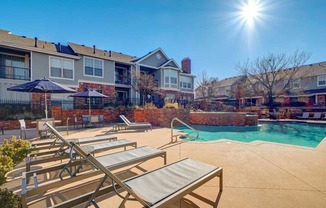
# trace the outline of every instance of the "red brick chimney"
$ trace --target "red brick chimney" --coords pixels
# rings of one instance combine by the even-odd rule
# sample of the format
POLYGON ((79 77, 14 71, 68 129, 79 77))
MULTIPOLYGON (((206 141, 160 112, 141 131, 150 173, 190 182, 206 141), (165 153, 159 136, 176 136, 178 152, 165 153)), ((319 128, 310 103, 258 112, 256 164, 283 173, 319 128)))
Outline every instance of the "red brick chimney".
POLYGON ((181 67, 183 72, 186 73, 191 74, 191 59, 189 57, 185 57, 187 58, 182 59, 181 64, 182 66, 181 67))

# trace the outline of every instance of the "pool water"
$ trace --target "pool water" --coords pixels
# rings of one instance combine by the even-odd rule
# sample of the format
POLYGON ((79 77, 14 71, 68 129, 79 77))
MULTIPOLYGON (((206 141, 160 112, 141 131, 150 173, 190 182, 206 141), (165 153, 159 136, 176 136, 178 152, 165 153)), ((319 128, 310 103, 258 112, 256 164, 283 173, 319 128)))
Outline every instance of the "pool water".
MULTIPOLYGON (((280 143, 287 144, 310 147, 317 147, 320 142, 326 137, 326 125, 321 125, 300 123, 269 122, 271 123, 261 123, 257 126, 218 126, 196 125, 191 126, 198 131, 199 131, 200 139, 195 141, 213 141, 221 139, 226 139, 238 141, 243 142, 251 142, 257 140, 280 143)), ((182 126, 175 128, 191 134, 191 136, 196 136, 189 128, 182 126)))

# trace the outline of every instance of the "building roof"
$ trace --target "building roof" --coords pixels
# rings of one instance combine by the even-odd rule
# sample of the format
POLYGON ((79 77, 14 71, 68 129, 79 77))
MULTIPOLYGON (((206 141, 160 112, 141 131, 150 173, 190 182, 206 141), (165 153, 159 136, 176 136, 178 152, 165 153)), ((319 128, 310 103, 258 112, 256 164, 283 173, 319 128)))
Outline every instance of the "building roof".
POLYGON ((232 85, 236 82, 242 77, 240 76, 235 76, 237 77, 232 77, 221 80, 217 82, 216 86, 219 87, 231 86, 232 85))
POLYGON ((136 58, 133 56, 132 56, 116 52, 98 49, 95 46, 95 54, 94 51, 94 47, 90 47, 73 43, 69 42, 68 43, 68 44, 76 54, 80 54, 98 58, 110 60, 129 64, 133 64, 131 61, 136 58))
MULTIPOLYGON (((43 53, 52 54, 63 56, 67 55, 72 56, 70 55, 74 56, 74 52, 73 54, 72 52, 65 48, 68 46, 65 46, 61 45, 63 49, 60 53, 57 49, 56 44, 50 42, 39 40, 35 38, 29 38, 25 36, 20 36, 12 34, 8 31, 4 30, 0 30, 0 45, 1 45, 14 48, 24 49, 30 51, 34 51, 43 53)), ((73 58, 77 58, 76 56, 73 58)))

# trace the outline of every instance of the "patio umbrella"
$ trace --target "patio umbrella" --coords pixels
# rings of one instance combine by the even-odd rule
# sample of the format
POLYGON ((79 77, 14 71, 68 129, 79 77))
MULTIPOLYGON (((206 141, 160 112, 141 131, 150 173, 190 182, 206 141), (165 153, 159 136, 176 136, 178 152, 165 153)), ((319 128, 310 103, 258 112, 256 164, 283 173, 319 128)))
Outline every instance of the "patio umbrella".
POLYGON ((75 90, 45 78, 41 79, 39 79, 29 82, 18 85, 8 88, 6 89, 9 91, 27 92, 32 93, 44 93, 45 101, 45 113, 46 119, 48 118, 47 99, 46 94, 49 93, 72 93, 76 92, 75 90))
POLYGON ((68 96, 69 97, 73 97, 88 98, 89 100, 89 115, 91 115, 91 105, 90 98, 105 98, 109 97, 105 95, 96 91, 95 91, 88 89, 83 90, 85 91, 75 93, 75 94, 68 96))

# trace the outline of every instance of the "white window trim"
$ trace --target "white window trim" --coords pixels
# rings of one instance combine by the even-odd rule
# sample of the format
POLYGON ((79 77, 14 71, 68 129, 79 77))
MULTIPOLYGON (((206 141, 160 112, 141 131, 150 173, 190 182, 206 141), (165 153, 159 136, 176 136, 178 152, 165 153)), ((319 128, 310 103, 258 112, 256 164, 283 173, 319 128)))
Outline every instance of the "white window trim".
POLYGON ((193 89, 193 79, 191 79, 191 77, 187 77, 185 76, 183 77, 190 78, 190 81, 191 82, 187 82, 181 81, 183 76, 179 76, 179 85, 180 89, 185 89, 189 90, 193 89), (186 87, 183 87, 183 83, 186 83, 186 87), (191 86, 189 89, 188 84, 189 83, 191 84, 191 86), (180 81, 182 84, 181 88, 180 86, 180 81))
MULTIPOLYGON (((83 61, 83 75, 87 77, 103 78, 104 78, 104 60, 91 57, 84 56, 83 61), (86 58, 92 59, 93 60, 97 60, 102 62, 102 76, 91 75, 85 74, 85 66, 86 66, 85 62, 86 58)), ((93 70, 94 68, 94 61, 93 63, 93 70)))
POLYGON ((61 57, 49 56, 49 78, 59 79, 66 80, 74 80, 75 76, 75 75, 74 64, 75 66, 74 60, 70 59, 63 58, 61 57), (72 78, 71 78, 55 77, 51 76, 51 58, 53 58, 65 60, 72 61, 72 71, 73 75, 72 78))
POLYGON ((180 88, 179 86, 179 82, 180 80, 178 71, 171 68, 164 68, 163 79, 163 84, 164 88, 174 89, 178 89, 180 88), (169 83, 166 83, 165 80, 165 72, 166 70, 170 70, 168 71, 172 70, 177 72, 176 81, 176 85, 175 83, 176 87, 174 88, 175 87, 171 87, 171 77, 169 72, 169 83), (165 84, 168 84, 169 85, 167 88, 165 84))
POLYGON ((325 75, 321 75, 317 76, 317 86, 326 86, 326 73, 325 75), (325 81, 325 84, 324 85, 320 85, 319 82, 322 80, 319 80, 323 77, 325 81))

